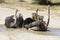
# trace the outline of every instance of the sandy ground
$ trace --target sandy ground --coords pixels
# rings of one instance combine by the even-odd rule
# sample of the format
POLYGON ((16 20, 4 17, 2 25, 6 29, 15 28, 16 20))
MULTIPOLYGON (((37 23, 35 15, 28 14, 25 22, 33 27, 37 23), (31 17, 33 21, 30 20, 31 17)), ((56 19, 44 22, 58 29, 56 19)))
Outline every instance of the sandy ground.
MULTIPOLYGON (((60 22, 60 16, 57 16, 58 13, 59 15, 60 12, 58 11, 52 11, 51 9, 51 17, 49 27, 52 28, 52 29, 48 29, 51 31, 44 32, 38 31, 34 31, 23 29, 25 30, 21 29, 18 29, 20 28, 15 29, 9 28, 11 29, 6 28, 3 24, 4 24, 4 21, 6 17, 14 14, 15 12, 16 11, 14 10, 19 9, 19 13, 18 11, 19 14, 21 12, 23 15, 24 19, 28 17, 31 17, 31 13, 35 12, 35 10, 28 10, 25 8, 24 8, 20 7, 22 8, 16 7, 16 9, 12 9, 8 8, 4 8, 0 7, 0 25, 1 23, 0 28, 0 40, 60 40, 60 24, 59 26, 60 22), (57 14, 53 14, 56 13, 57 13, 57 14), (54 28, 55 29, 53 29, 53 28, 54 28)), ((45 17, 44 20, 47 21, 47 10, 45 11, 41 11, 37 12, 40 14, 38 15, 43 15, 45 17)))

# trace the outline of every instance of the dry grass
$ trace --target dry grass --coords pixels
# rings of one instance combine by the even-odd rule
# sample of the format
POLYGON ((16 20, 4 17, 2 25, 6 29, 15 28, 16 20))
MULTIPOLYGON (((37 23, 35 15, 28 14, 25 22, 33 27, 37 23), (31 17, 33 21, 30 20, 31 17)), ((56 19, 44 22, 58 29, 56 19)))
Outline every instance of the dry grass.
MULTIPOLYGON (((13 4, 9 3, 4 3, 0 4, 0 6, 4 7, 13 8, 13 9, 17 7, 22 7, 26 8, 30 10, 34 10, 38 8, 38 9, 42 10, 46 10, 48 6, 47 5, 43 5, 31 4, 26 3, 22 2, 20 3, 11 3, 13 4)), ((60 6, 51 6, 51 10, 60 10, 60 6)))

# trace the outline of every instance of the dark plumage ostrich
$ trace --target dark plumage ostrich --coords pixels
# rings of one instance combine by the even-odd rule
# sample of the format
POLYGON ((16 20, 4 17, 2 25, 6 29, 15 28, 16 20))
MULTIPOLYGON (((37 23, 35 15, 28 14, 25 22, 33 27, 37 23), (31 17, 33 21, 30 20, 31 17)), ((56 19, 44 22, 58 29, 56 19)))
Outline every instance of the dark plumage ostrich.
POLYGON ((22 28, 23 22, 23 18, 21 14, 18 14, 18 17, 17 14, 18 10, 17 9, 15 15, 12 15, 8 17, 6 17, 5 22, 5 26, 8 28, 15 28, 19 27, 22 28))
POLYGON ((24 29, 26 24, 27 25, 28 25, 34 21, 32 18, 26 18, 24 21, 24 29))
MULTIPOLYGON (((30 28, 34 28, 34 27, 36 28, 31 30, 36 30, 37 31, 38 30, 43 31, 47 31, 48 25, 49 25, 50 17, 50 5, 48 5, 48 20, 46 24, 45 21, 41 20, 42 19, 39 20, 38 16, 36 15, 38 17, 34 18, 37 19, 33 22, 27 25, 24 26, 28 29, 30 28)), ((41 18, 43 19, 43 15, 41 18)), ((37 14, 37 11, 36 12, 37 14)))
POLYGON ((33 22, 34 20, 31 18, 26 18, 24 22, 24 26, 26 23, 27 25, 33 22))

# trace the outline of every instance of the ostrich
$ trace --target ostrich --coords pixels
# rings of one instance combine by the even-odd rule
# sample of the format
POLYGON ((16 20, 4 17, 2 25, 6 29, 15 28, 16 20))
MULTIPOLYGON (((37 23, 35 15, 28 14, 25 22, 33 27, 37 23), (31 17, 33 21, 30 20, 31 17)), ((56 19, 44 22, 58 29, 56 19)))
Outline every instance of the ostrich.
MULTIPOLYGON (((45 21, 41 20, 38 19, 38 16, 37 16, 35 21, 27 25, 25 25, 26 30, 27 29, 31 28, 30 29, 37 31, 39 30, 42 31, 47 31, 48 25, 49 25, 50 17, 50 5, 48 5, 48 20, 46 24, 45 21)), ((37 11, 36 12, 37 14, 37 11)), ((43 17, 42 18, 43 20, 43 17)))
POLYGON ((5 18, 5 26, 8 28, 15 28, 19 27, 22 28, 23 22, 23 18, 21 14, 19 14, 17 15, 18 10, 16 10, 15 15, 12 15, 5 18))

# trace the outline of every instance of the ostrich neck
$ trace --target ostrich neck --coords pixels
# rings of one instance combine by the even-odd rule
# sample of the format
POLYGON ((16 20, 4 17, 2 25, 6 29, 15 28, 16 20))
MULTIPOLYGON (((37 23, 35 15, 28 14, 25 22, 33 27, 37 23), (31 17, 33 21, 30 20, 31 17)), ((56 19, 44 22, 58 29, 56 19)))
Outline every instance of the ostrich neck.
POLYGON ((15 20, 14 24, 16 24, 17 18, 17 14, 18 10, 16 10, 15 15, 15 20))
POLYGON ((50 5, 48 5, 48 20, 46 26, 48 27, 50 19, 50 5))
POLYGON ((17 14, 18 10, 17 9, 14 16, 15 20, 12 26, 14 26, 16 24, 17 18, 17 14))

